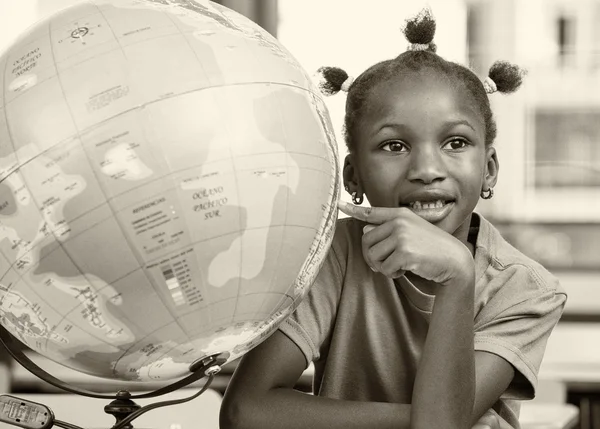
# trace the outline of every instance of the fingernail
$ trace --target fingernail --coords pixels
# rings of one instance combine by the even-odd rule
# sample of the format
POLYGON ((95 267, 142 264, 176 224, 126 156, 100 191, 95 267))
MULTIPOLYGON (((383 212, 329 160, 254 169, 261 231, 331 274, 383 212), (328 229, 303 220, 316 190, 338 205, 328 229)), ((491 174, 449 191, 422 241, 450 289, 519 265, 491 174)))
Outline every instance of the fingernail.
POLYGON ((376 227, 372 225, 367 225, 363 227, 363 233, 367 233, 374 229, 376 227))

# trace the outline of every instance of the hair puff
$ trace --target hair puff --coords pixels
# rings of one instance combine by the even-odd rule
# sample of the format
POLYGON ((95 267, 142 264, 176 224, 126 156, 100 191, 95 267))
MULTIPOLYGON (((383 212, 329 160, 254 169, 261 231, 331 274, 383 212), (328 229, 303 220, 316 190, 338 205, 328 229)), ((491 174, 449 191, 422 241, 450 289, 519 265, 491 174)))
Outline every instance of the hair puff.
POLYGON ((413 18, 407 20, 402 30, 407 40, 412 44, 430 45, 427 51, 436 52, 437 47, 433 42, 436 29, 436 24, 431 11, 429 8, 425 8, 413 18))
POLYGON ((332 95, 336 94, 341 90, 343 85, 350 76, 343 69, 336 67, 320 67, 317 71, 317 87, 326 95, 332 95))
POLYGON ((505 94, 515 92, 521 86, 524 76, 527 72, 518 66, 506 61, 497 61, 489 68, 488 77, 494 81, 498 91, 505 94))

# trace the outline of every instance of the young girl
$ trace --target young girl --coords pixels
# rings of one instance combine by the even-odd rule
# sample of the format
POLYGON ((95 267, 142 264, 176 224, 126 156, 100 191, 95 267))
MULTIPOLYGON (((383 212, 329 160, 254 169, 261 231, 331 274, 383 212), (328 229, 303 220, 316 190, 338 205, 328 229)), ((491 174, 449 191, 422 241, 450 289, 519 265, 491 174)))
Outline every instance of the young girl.
POLYGON ((433 38, 436 24, 427 10, 406 25, 404 32, 411 46, 407 52, 371 67, 354 80, 339 68, 322 68, 326 81, 321 88, 329 94, 347 89, 345 136, 349 152, 344 165, 344 183, 355 205, 340 203, 340 210, 352 217, 338 220, 333 244, 313 286, 295 312, 273 335, 243 357, 227 390, 221 413, 222 428, 275 428, 470 428, 491 409, 501 423, 518 429, 519 400, 533 398, 539 369, 548 337, 560 317, 567 297, 553 275, 509 245, 486 219, 473 211, 480 197, 491 198, 498 175, 499 164, 493 144, 496 130, 487 93, 515 91, 521 84, 522 71, 509 63, 495 63, 483 84, 470 69, 437 56, 433 38), (292 389, 309 362, 314 362, 314 396, 292 389), (358 207, 366 195, 373 208, 358 207))

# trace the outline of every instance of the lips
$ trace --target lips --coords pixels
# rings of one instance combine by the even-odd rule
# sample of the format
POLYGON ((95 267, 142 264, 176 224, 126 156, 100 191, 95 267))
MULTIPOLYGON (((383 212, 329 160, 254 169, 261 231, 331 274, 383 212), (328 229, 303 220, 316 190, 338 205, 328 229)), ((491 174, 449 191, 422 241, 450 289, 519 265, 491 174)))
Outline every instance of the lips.
POLYGON ((452 194, 443 190, 421 190, 409 194, 400 202, 400 206, 407 207, 416 214, 431 223, 435 223, 440 221, 448 215, 454 206, 456 199, 452 194))

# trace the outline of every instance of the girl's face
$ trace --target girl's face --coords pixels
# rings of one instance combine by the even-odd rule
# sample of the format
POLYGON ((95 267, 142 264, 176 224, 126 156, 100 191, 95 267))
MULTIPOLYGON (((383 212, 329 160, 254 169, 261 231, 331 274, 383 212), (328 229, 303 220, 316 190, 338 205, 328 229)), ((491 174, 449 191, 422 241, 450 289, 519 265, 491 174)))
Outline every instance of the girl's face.
POLYGON ((369 96, 354 130, 355 150, 346 160, 344 178, 351 191, 359 190, 365 193, 371 205, 383 207, 406 206, 421 217, 460 239, 466 241, 472 213, 479 199, 484 183, 491 187, 495 184, 498 166, 494 148, 485 146, 485 123, 467 91, 450 85, 447 79, 432 73, 418 75, 414 74, 382 83, 376 86, 369 96))

